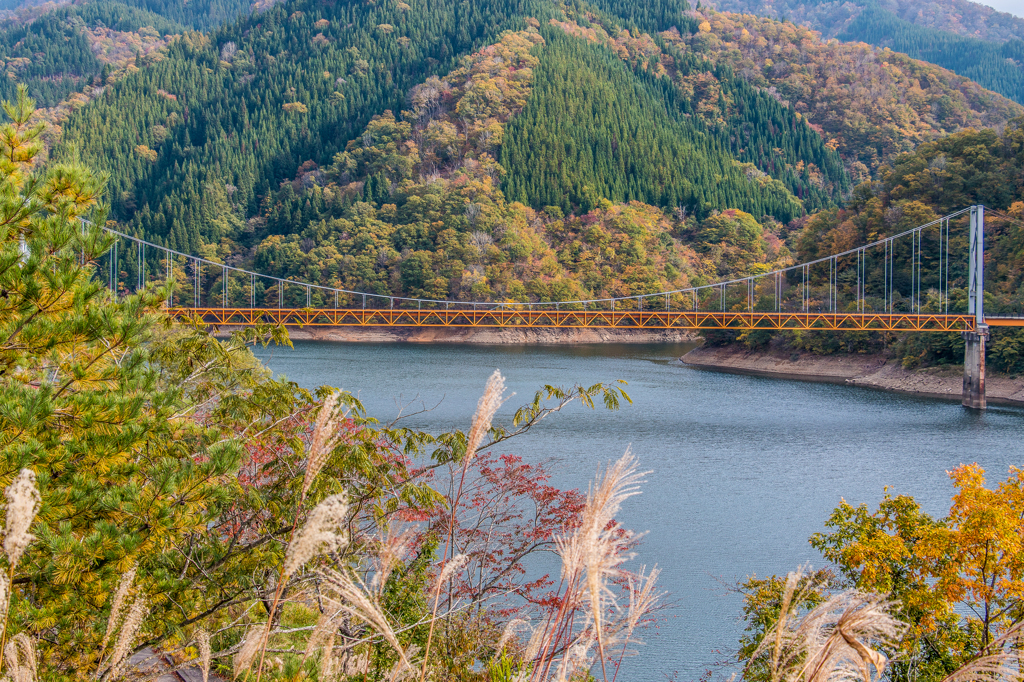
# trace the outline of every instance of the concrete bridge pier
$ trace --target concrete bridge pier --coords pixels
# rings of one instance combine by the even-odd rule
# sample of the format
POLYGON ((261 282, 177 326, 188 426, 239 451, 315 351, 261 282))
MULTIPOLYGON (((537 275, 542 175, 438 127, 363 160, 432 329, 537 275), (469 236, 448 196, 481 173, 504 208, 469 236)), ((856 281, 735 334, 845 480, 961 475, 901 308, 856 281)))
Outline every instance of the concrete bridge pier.
POLYGON ((987 408, 985 385, 985 357, 986 343, 988 336, 988 327, 984 325, 979 325, 976 332, 964 332, 965 346, 962 405, 971 409, 983 410, 987 408))

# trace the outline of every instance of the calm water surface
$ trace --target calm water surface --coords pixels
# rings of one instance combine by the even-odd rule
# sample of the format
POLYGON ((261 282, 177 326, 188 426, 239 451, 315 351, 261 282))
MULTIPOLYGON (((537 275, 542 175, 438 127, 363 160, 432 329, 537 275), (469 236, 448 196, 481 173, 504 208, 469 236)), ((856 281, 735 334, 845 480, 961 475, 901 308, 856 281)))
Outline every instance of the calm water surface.
POLYGON ((979 462, 990 474, 990 482, 1005 479, 1009 465, 1024 465, 1024 409, 996 407, 977 415, 953 403, 821 383, 802 383, 689 369, 676 359, 690 347, 676 345, 543 347, 326 343, 296 342, 294 349, 268 348, 259 353, 273 370, 306 387, 327 384, 357 393, 371 415, 383 420, 425 406, 437 408, 411 419, 408 425, 435 432, 468 427, 484 382, 499 367, 516 395, 499 413, 507 418, 543 384, 566 385, 625 379, 633 402, 615 413, 576 407, 552 417, 506 449, 532 461, 558 456, 555 484, 585 489, 599 469, 631 447, 650 474, 642 495, 629 500, 621 518, 627 527, 647 532, 638 560, 662 568, 661 584, 675 604, 659 629, 647 632, 641 658, 629 662, 618 678, 627 682, 670 679, 693 680, 731 655, 741 630, 740 599, 727 588, 746 576, 784 573, 807 561, 817 567, 826 563, 807 543, 842 497, 852 503, 878 504, 887 485, 893 493, 914 495, 928 512, 941 517, 948 511, 952 489, 945 472, 963 462, 979 462))

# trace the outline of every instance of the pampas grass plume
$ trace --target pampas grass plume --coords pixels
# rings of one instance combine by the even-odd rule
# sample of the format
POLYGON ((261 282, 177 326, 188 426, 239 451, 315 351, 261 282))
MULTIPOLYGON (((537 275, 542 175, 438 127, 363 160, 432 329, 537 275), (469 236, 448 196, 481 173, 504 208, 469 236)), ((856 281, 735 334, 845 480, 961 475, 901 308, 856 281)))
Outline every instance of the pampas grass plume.
POLYGON ((899 640, 907 626, 892 614, 898 605, 881 595, 852 590, 833 595, 798 620, 795 615, 797 605, 801 603, 806 587, 803 569, 788 574, 782 595, 779 618, 750 658, 751 662, 770 649, 769 670, 771 682, 780 682, 794 677, 809 682, 827 682, 834 679, 860 679, 866 682, 880 680, 888 661, 878 649, 899 640))
POLYGON ((333 646, 334 631, 336 630, 335 619, 332 614, 324 613, 320 616, 310 636, 307 641, 306 647, 302 659, 303 663, 311 657, 316 651, 321 650, 324 657, 330 657, 330 651, 333 646), (330 644, 324 644, 330 641, 330 644))
POLYGON ((339 403, 339 393, 332 393, 325 400, 318 413, 308 452, 307 465, 300 497, 305 498, 314 480, 326 462, 330 454, 340 440, 340 435, 339 431, 344 412, 339 403))
POLYGON ((137 634, 148 612, 148 608, 144 597, 138 597, 129 609, 122 625, 110 659, 111 678, 116 678, 123 663, 125 663, 132 648, 137 634))
POLYGON ((211 636, 205 629, 199 629, 196 633, 196 642, 200 655, 200 660, 203 679, 203 682, 208 682, 210 669, 212 661, 211 636))
POLYGON ((238 678, 242 673, 249 671, 256 656, 259 653, 262 643, 263 628, 256 627, 250 630, 247 634, 233 660, 233 674, 234 678, 238 678))
POLYGON ((529 627, 529 623, 527 620, 519 618, 514 618, 507 623, 500 638, 496 647, 496 651, 500 653, 504 648, 505 644, 513 637, 518 629, 529 627))
POLYGON ((449 580, 468 563, 469 559, 468 555, 464 554, 458 554, 448 561, 440 573, 437 581, 438 585, 442 585, 449 580))
POLYGON ((344 546, 346 539, 341 529, 347 519, 348 505, 344 494, 336 494, 326 498, 312 510, 308 520, 288 547, 283 571, 282 582, 286 581, 291 575, 323 549, 334 551, 344 546))
POLYGON ((893 615, 895 604, 881 595, 848 590, 832 597, 803 617, 795 636, 799 647, 806 651, 806 661, 800 674, 809 682, 825 682, 844 672, 850 673, 843 677, 860 677, 866 682, 872 682, 871 668, 876 671, 876 680, 880 680, 888 661, 881 652, 868 646, 868 641, 876 646, 897 642, 907 626, 893 615))
POLYGON ((416 534, 413 529, 409 528, 400 533, 389 532, 383 541, 378 556, 378 569, 372 579, 370 587, 375 592, 382 590, 395 567, 404 560, 416 538, 416 534))
POLYGON ((328 599, 332 607, 363 621, 374 628, 398 654, 400 659, 407 665, 406 654, 386 616, 367 590, 365 584, 357 577, 353 578, 345 571, 326 570, 321 572, 321 576, 328 582, 337 594, 339 600, 328 599))
POLYGON ((133 566, 120 580, 112 603, 111 610, 108 620, 104 637, 101 643, 101 652, 105 651, 111 637, 115 631, 123 609, 126 597, 136 576, 137 567, 133 566))
POLYGON ((36 474, 31 470, 24 467, 6 490, 7 508, 6 521, 7 525, 4 543, 4 551, 12 568, 17 565, 25 550, 34 538, 28 531, 40 507, 41 497, 36 486, 36 474))
POLYGON ((472 458, 486 435, 489 431, 495 414, 501 405, 505 402, 504 393, 505 388, 504 379, 497 368, 487 382, 484 392, 479 401, 467 439, 466 456, 467 460, 472 458))
POLYGON ((1019 637, 1024 626, 1024 622, 1019 622, 990 644, 986 650, 991 653, 974 659, 946 677, 941 682, 1015 682, 1021 680, 1021 666, 1024 661, 1024 652, 1011 641, 1019 637))
POLYGON ((5 649, 6 669, 10 676, 12 682, 34 682, 37 678, 37 670, 35 642, 29 637, 23 633, 19 633, 7 643, 5 649))

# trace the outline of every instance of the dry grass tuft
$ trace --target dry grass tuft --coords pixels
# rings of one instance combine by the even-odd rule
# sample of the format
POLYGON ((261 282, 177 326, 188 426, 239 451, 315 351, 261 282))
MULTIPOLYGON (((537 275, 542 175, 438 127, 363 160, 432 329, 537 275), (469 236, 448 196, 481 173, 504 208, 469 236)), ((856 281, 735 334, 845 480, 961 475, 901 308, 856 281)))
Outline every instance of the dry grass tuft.
POLYGON ((347 539, 342 527, 346 524, 348 509, 347 499, 344 494, 336 494, 326 498, 313 509, 306 523, 289 545, 281 579, 282 584, 307 562, 323 550, 336 551, 345 546, 347 539))

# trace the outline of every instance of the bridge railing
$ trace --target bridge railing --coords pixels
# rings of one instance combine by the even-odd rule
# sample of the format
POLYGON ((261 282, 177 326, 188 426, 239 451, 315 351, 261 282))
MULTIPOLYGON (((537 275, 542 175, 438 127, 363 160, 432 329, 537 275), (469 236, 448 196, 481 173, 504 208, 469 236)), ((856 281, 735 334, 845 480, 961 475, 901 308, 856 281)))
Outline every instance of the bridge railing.
POLYGON ((115 293, 133 291, 154 282, 173 279, 177 286, 168 300, 168 307, 196 308, 327 309, 506 310, 656 311, 889 313, 916 314, 926 313, 959 314, 965 313, 966 255, 969 208, 890 236, 814 260, 764 272, 667 291, 569 301, 465 301, 418 298, 347 289, 263 274, 215 259, 187 254, 127 233, 104 227, 116 242, 97 271, 115 293))

